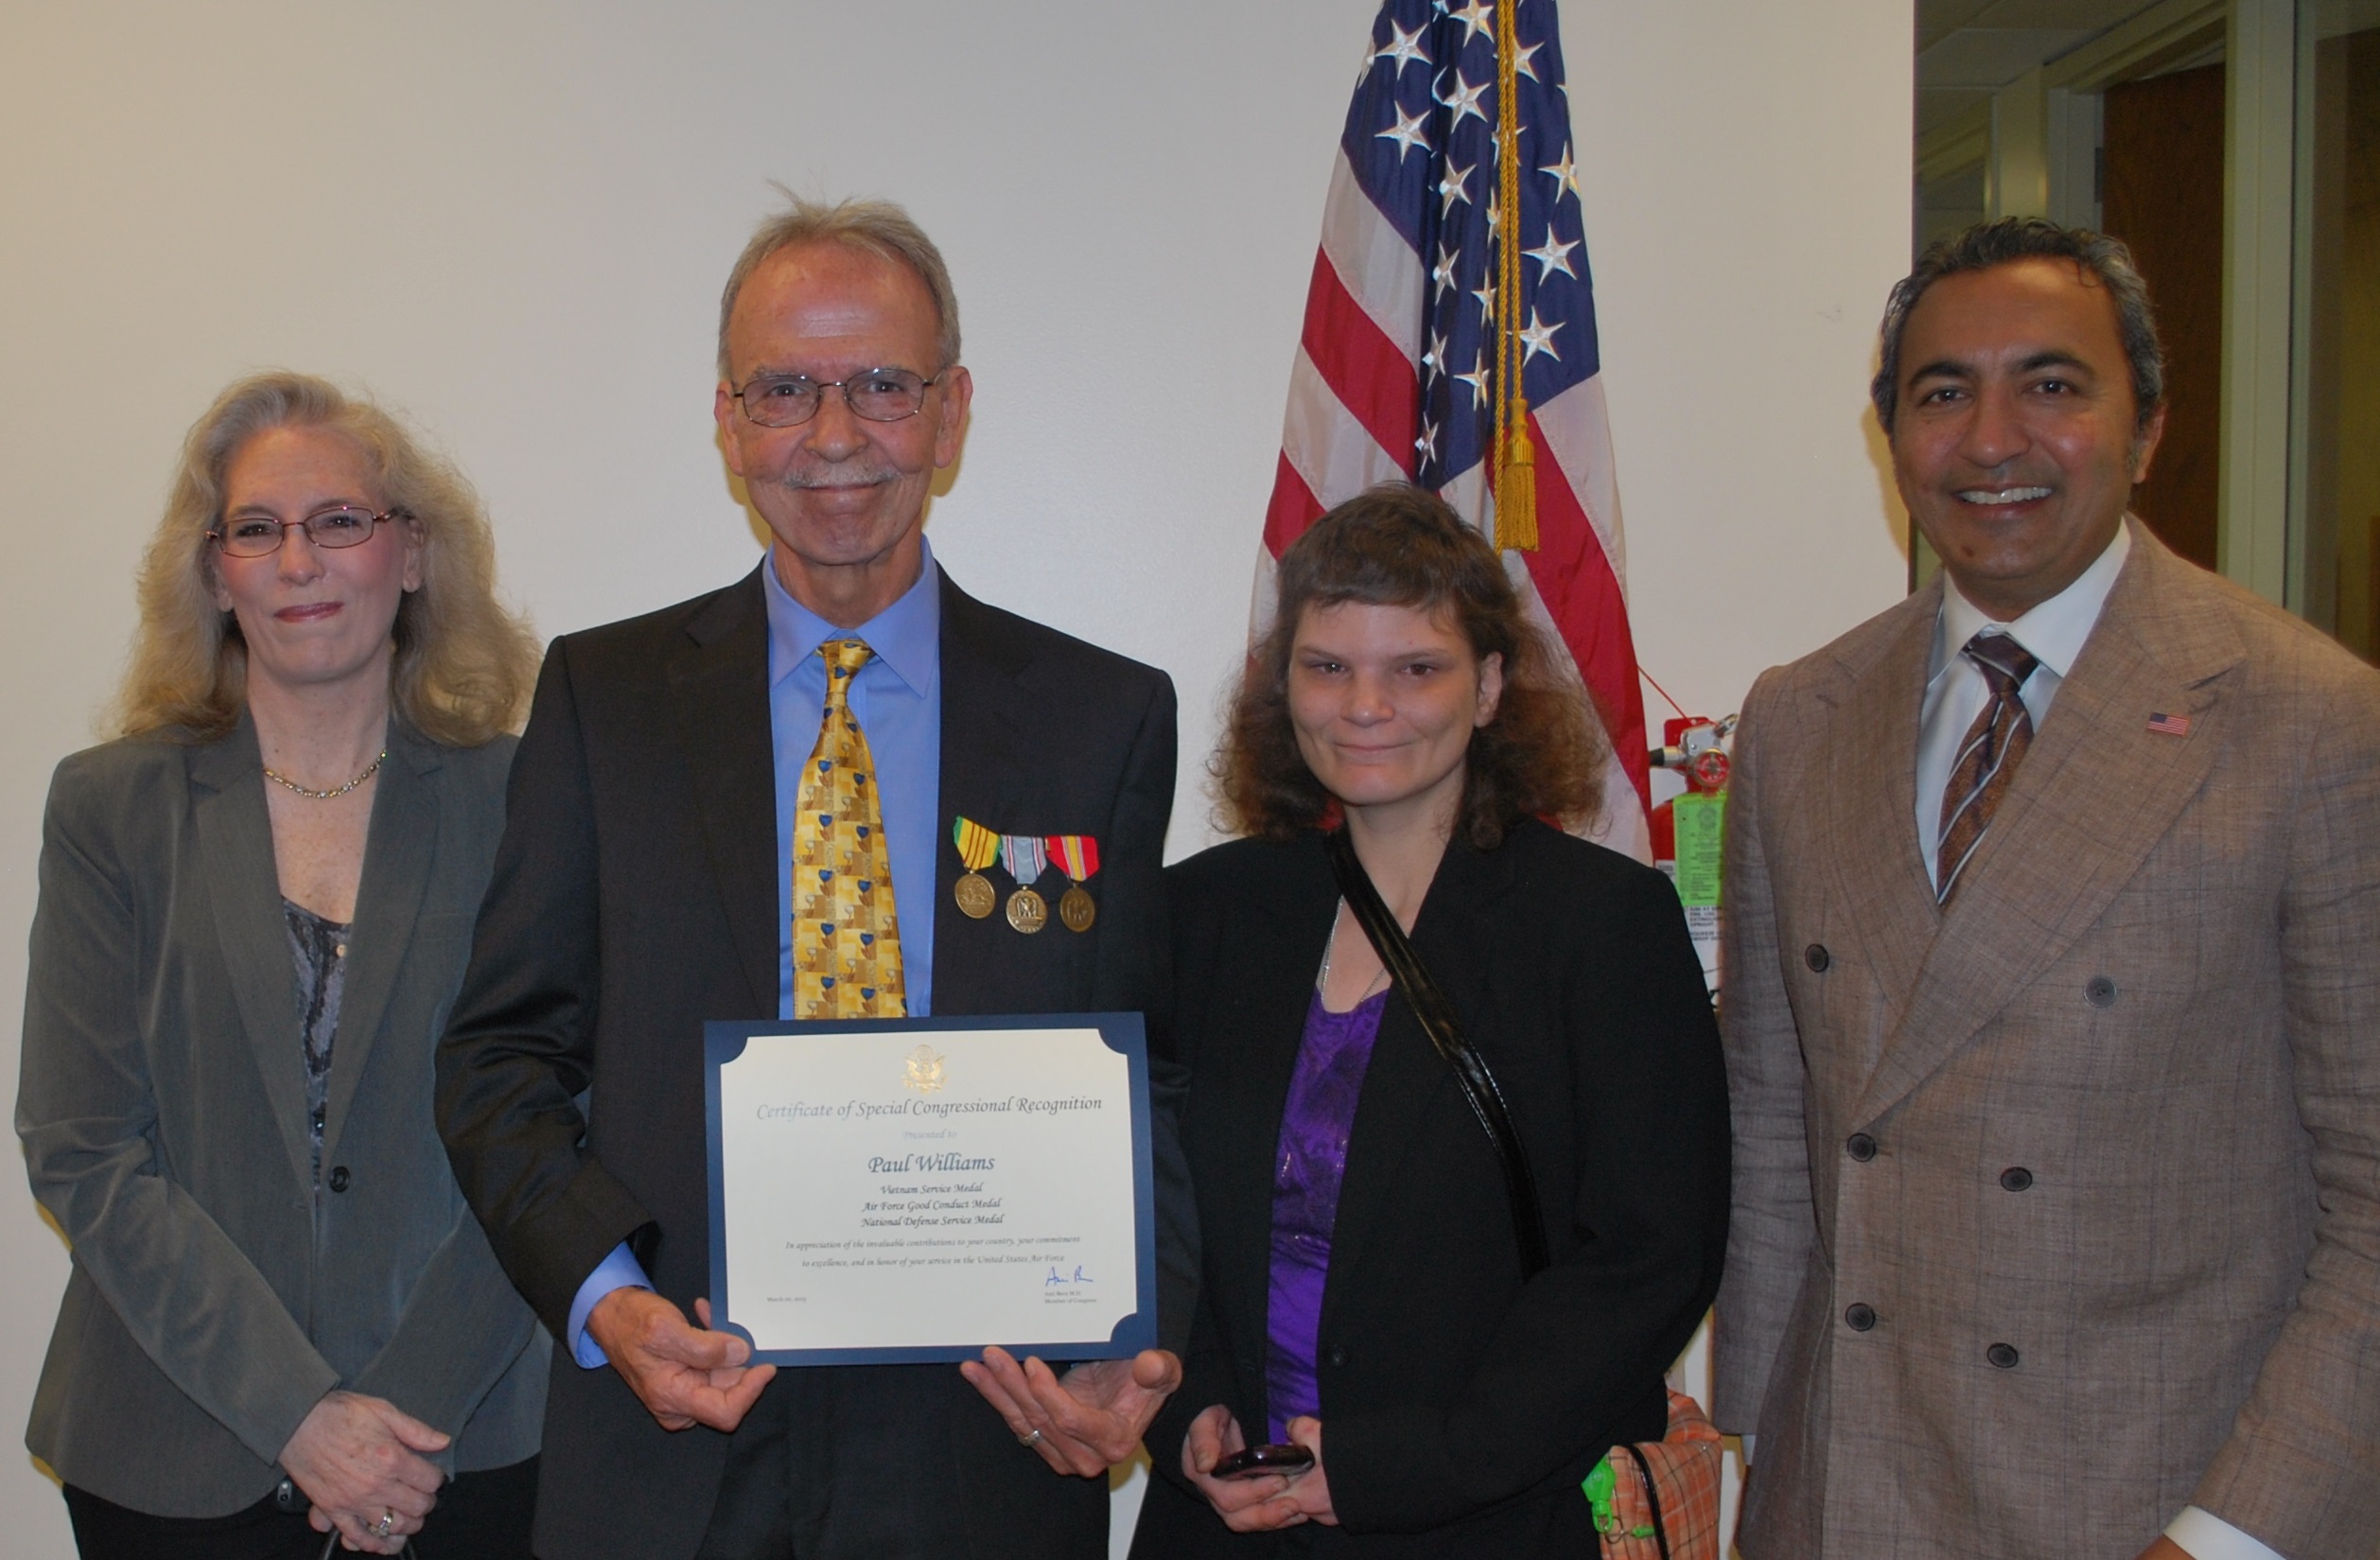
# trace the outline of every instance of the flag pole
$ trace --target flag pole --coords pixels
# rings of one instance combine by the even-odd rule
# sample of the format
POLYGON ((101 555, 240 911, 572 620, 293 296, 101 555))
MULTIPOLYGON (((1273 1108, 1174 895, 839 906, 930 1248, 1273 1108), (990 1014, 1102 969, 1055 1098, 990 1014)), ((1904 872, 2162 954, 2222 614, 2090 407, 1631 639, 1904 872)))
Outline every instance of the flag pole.
POLYGON ((1535 499, 1535 461, 1523 380, 1522 304, 1520 253, 1521 203, 1519 180, 1516 15, 1519 0, 1501 0, 1496 9, 1499 206, 1502 219, 1497 238, 1499 255, 1498 398, 1496 439, 1495 540, 1499 550, 1535 551, 1539 544, 1535 499))

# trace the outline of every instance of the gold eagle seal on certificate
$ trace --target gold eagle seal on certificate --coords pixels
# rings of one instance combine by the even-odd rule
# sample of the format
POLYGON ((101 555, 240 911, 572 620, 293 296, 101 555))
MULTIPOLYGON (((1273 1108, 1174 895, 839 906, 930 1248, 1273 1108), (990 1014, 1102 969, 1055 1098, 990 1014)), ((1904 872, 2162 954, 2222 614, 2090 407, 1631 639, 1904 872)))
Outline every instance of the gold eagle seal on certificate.
POLYGON ((945 1079, 945 1060, 928 1045, 919 1044, 904 1060, 904 1087, 921 1094, 930 1094, 942 1089, 945 1079))

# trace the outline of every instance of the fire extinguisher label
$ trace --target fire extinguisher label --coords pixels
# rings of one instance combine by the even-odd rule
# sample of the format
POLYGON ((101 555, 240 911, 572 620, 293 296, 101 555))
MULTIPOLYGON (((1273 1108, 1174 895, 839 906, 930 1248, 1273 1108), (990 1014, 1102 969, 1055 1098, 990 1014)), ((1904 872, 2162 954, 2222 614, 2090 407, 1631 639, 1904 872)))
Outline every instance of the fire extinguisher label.
POLYGON ((1690 792, 1673 798, 1672 807, 1675 834, 1675 884, 1706 980, 1715 987, 1718 971, 1722 848, 1725 804, 1724 793, 1708 795, 1690 792))

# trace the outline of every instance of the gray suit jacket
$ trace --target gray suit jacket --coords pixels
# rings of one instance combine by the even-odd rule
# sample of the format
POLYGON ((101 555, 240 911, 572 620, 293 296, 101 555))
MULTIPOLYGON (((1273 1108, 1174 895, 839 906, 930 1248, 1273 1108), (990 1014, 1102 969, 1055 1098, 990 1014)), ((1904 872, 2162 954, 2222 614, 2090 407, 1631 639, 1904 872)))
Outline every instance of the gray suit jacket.
POLYGON ((1730 802, 1724 1016, 1736 1133, 1736 1211, 1718 1313, 1718 1420, 1760 1434, 1740 1541, 1751 1560, 1931 1556, 2131 1560, 2186 1503, 2197 1504, 2296 1560, 2380 1555, 2380 677, 2296 619, 2175 557, 2135 524, 2133 552, 1946 914, 1934 906, 1914 832, 1916 743, 1939 584, 1758 683, 1747 703, 1730 802), (2185 736, 2150 730, 2153 713, 2186 718, 2185 736))
POLYGON ((393 724, 374 807, 331 1073, 320 1212, 316 1212, 297 999, 254 727, 246 721, 215 744, 131 738, 72 756, 58 767, 47 808, 31 945, 16 1120, 34 1192, 73 1245, 73 1269, 34 1402, 26 1445, 67 1481, 131 1508, 167 1516, 219 1516, 255 1501, 278 1482, 277 1453, 323 1393, 341 1386, 384 1397, 458 1439, 446 1461, 463 1470, 515 1463, 536 1452, 548 1353, 455 1184, 432 1123, 431 1055, 467 956, 473 920, 500 830, 512 738, 472 751, 438 746, 393 724))

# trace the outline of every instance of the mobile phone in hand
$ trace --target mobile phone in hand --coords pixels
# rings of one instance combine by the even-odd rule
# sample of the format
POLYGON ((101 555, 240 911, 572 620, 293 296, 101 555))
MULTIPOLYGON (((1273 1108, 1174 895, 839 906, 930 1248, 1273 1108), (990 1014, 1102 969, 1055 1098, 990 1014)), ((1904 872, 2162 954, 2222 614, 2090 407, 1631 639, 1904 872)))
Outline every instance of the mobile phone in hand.
POLYGON ((1306 1446, 1291 1444, 1268 1444, 1250 1446, 1220 1459, 1211 1472, 1211 1477, 1227 1480, 1242 1480, 1278 1474, 1292 1475, 1305 1471, 1314 1464, 1314 1453, 1306 1446))

